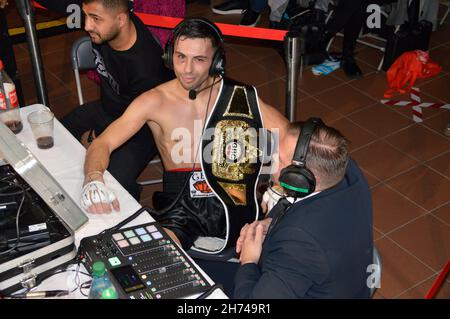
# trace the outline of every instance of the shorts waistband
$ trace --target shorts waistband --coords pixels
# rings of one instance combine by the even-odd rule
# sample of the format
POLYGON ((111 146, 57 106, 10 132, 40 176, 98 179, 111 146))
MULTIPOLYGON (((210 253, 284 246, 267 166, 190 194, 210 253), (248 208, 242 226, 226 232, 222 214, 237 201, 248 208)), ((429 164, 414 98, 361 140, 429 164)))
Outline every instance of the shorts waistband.
POLYGON ((192 169, 185 170, 181 169, 175 169, 177 170, 172 170, 164 171, 163 176, 163 192, 168 193, 174 194, 178 194, 184 185, 185 185, 186 181, 190 176, 193 172, 192 169))
POLYGON ((203 169, 199 168, 194 168, 196 169, 188 168, 178 168, 176 169, 166 170, 166 172, 185 172, 200 171, 203 169))

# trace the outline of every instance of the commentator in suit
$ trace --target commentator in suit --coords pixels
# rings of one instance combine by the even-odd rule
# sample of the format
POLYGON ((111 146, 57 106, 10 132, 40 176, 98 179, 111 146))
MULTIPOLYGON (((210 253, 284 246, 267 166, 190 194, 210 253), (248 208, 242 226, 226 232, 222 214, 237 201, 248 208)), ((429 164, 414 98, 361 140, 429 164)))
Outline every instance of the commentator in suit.
POLYGON ((320 119, 310 119, 304 123, 291 123, 286 138, 280 138, 279 153, 279 170, 272 175, 273 181, 283 187, 282 199, 273 207, 266 219, 244 226, 237 242, 236 250, 240 255, 240 264, 235 275, 234 298, 370 298, 370 290, 366 282, 369 276, 368 267, 372 262, 373 245, 372 230, 372 205, 369 187, 357 164, 348 156, 347 141, 338 131, 323 124, 320 119))

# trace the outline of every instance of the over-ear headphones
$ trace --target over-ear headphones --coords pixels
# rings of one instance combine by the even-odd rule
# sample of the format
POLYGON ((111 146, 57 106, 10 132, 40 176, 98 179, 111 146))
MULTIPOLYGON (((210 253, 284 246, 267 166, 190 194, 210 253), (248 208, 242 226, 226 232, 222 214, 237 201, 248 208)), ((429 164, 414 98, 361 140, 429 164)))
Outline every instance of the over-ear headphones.
POLYGON ((173 37, 166 43, 165 52, 163 56, 164 63, 168 68, 173 69, 173 64, 174 42, 178 37, 182 29, 187 23, 194 22, 202 23, 210 29, 212 34, 216 40, 217 48, 212 60, 212 62, 209 71, 209 76, 214 76, 223 75, 225 71, 225 55, 223 45, 223 37, 221 32, 219 28, 213 23, 206 19, 202 18, 187 18, 182 21, 174 28, 173 33, 173 37))
POLYGON ((320 118, 310 118, 303 124, 296 146, 292 162, 292 164, 281 170, 279 180, 280 184, 284 189, 287 195, 291 197, 302 198, 314 192, 316 185, 316 180, 314 175, 306 166, 306 158, 312 135, 317 127, 324 124, 320 118))

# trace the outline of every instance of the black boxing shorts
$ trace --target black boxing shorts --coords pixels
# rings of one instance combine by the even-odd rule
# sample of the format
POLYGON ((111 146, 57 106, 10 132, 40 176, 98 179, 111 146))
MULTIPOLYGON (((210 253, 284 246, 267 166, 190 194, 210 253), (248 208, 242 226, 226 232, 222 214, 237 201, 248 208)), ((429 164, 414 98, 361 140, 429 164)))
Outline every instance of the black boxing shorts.
POLYGON ((225 210, 221 202, 208 186, 204 179, 202 171, 181 170, 164 171, 163 180, 163 192, 155 192, 153 198, 153 206, 158 211, 165 210, 177 197, 180 192, 182 193, 175 205, 166 212, 152 214, 155 220, 159 222, 161 226, 169 229, 174 232, 185 250, 189 249, 199 236, 206 237, 220 237, 224 238, 226 233, 226 223, 225 210), (189 182, 185 182, 189 176, 189 182))

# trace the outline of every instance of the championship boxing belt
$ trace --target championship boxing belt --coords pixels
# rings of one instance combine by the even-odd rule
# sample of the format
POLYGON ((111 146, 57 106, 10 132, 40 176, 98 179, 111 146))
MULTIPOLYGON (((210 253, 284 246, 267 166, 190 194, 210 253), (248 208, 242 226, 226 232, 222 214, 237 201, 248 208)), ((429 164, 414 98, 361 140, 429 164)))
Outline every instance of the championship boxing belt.
POLYGON ((205 126, 205 131, 202 141, 202 155, 201 162, 206 181, 211 189, 220 200, 225 208, 226 218, 226 242, 222 250, 227 247, 234 246, 241 230, 245 223, 250 223, 258 219, 259 207, 256 197, 256 188, 262 165, 261 159, 262 149, 259 145, 259 135, 263 126, 258 101, 254 87, 242 84, 228 79, 224 79, 218 99, 212 110, 205 126))

